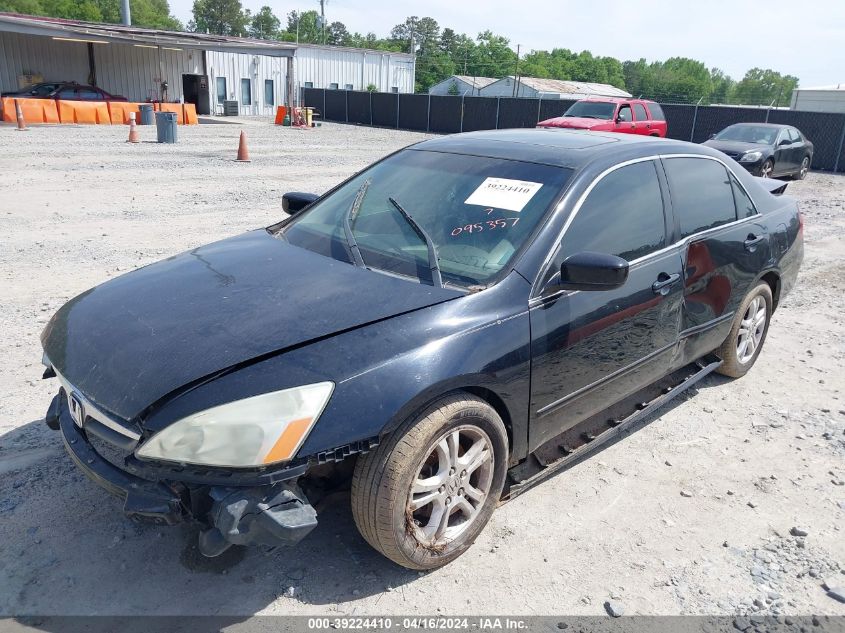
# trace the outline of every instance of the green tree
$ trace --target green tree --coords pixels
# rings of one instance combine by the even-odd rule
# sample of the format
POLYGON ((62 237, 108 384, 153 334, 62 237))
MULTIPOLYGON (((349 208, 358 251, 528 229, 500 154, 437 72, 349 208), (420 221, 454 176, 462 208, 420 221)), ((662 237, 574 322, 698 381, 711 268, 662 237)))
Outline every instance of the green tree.
POLYGON ((220 35, 243 36, 247 35, 247 26, 249 19, 248 13, 243 10, 240 0, 194 0, 193 9, 194 20, 191 25, 194 31, 202 33, 208 33, 220 35))
POLYGON ((297 11, 292 11, 287 14, 287 28, 280 38, 289 41, 296 41, 306 43, 318 43, 322 42, 322 29, 319 25, 319 14, 315 9, 303 12, 297 11))
POLYGON ((468 66, 468 74, 474 76, 502 77, 514 74, 516 65, 516 53, 510 47, 508 39, 502 36, 495 35, 488 30, 479 34, 476 39, 477 45, 474 51, 473 58, 468 66))
POLYGON ((404 22, 393 27, 390 33, 390 39, 400 43, 404 52, 418 52, 422 55, 432 53, 438 47, 440 39, 440 28, 436 20, 430 17, 409 16, 404 22), (414 50, 410 49, 413 40, 414 50))
POLYGON ((427 92, 430 87, 456 72, 455 65, 450 56, 442 51, 434 50, 434 51, 418 57, 416 64, 415 91, 420 92, 427 92))
POLYGON ((275 15, 270 7, 265 5, 258 12, 251 16, 248 30, 250 37, 261 39, 276 39, 280 31, 280 20, 275 15))
POLYGON ((732 98, 736 83, 733 79, 716 67, 710 70, 712 90, 709 99, 709 103, 725 104, 730 103, 732 98))
POLYGON ((336 21, 329 24, 326 28, 326 43, 331 45, 342 46, 350 46, 352 42, 352 37, 347 28, 342 22, 336 21))
POLYGON ((774 102, 775 106, 790 102, 792 92, 798 85, 798 78, 790 75, 783 75, 770 69, 751 68, 736 85, 733 94, 733 99, 738 103, 752 105, 768 105, 774 102))

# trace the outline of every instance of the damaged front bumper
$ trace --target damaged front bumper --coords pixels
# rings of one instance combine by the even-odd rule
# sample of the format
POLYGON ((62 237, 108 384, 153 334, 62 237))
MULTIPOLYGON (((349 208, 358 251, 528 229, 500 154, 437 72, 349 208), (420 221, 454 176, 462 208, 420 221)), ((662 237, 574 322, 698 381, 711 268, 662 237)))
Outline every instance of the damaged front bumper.
POLYGON ((98 453, 84 429, 75 424, 65 403, 67 399, 61 391, 52 401, 45 419, 48 426, 61 432, 66 450, 77 466, 94 482, 112 494, 124 500, 124 512, 132 521, 162 525, 172 525, 188 520, 196 520, 205 526, 199 542, 201 552, 207 556, 217 556, 233 545, 259 545, 271 547, 296 544, 317 525, 316 512, 294 479, 253 486, 200 485, 170 479, 148 480, 120 468, 98 453))

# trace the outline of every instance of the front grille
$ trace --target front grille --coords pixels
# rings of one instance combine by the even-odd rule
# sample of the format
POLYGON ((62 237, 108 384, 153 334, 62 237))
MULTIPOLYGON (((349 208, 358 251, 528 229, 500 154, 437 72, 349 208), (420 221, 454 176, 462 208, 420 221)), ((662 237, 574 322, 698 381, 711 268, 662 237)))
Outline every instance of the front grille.
POLYGON ((89 442, 98 455, 115 466, 122 470, 126 470, 126 459, 132 455, 132 451, 123 449, 90 432, 86 434, 89 442))
POLYGON ((84 416, 84 421, 93 420, 128 440, 137 442, 140 438, 140 433, 137 427, 124 420, 116 418, 95 407, 91 401, 78 391, 53 367, 55 373, 65 393, 68 409, 71 413, 77 426, 84 426, 79 416, 84 416), (81 413, 77 412, 81 406, 81 413))

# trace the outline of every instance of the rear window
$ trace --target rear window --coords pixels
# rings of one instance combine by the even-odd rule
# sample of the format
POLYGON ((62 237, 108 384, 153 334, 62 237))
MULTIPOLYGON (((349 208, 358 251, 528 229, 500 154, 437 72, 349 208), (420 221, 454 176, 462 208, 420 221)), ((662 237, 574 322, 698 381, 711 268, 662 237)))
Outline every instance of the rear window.
POLYGON ((699 158, 665 158, 664 163, 669 184, 673 207, 680 224, 681 236, 685 237, 735 221, 737 218, 733 187, 727 171, 722 164, 714 160, 699 158))
POLYGON ((651 114, 652 120, 665 121, 665 116, 660 105, 656 103, 649 103, 648 108, 651 114))

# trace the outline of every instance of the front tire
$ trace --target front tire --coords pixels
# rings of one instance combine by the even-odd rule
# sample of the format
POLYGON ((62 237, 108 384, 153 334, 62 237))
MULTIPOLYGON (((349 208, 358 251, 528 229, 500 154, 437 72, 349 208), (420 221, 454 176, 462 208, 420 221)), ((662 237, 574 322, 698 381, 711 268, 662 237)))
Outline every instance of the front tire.
POLYGON ((771 289, 767 283, 761 281, 746 297, 735 315, 732 327, 728 337, 717 352, 723 361, 717 372, 730 377, 737 378, 744 376, 756 362, 765 341, 772 312, 773 301, 771 289))
POLYGON ((774 170, 774 163, 771 159, 767 159, 764 163, 761 169, 760 177, 765 178, 771 178, 774 170))
POLYGON ((353 476, 351 500, 354 520, 364 539, 383 555, 406 568, 420 570, 433 569, 449 563, 468 549, 488 522, 501 495, 507 467, 508 443, 505 427, 500 417, 488 403, 461 392, 444 398, 405 423, 374 451, 358 458, 353 476))
POLYGON ((805 156, 795 177, 798 180, 804 180, 806 177, 810 167, 810 160, 809 156, 805 156))

